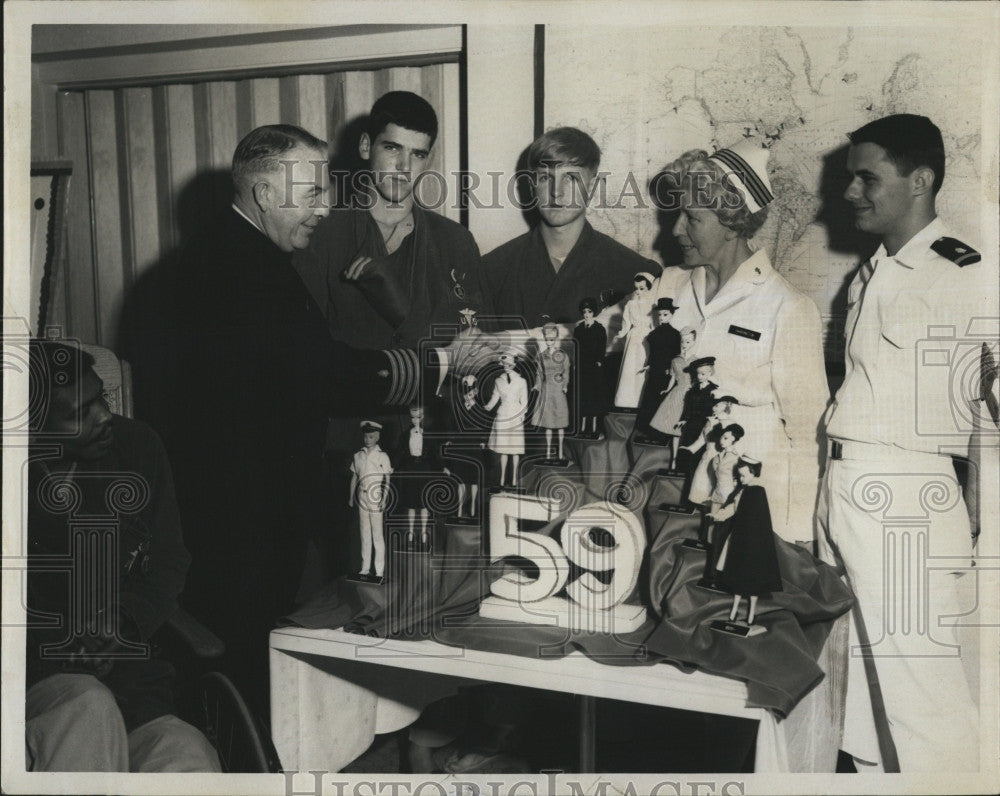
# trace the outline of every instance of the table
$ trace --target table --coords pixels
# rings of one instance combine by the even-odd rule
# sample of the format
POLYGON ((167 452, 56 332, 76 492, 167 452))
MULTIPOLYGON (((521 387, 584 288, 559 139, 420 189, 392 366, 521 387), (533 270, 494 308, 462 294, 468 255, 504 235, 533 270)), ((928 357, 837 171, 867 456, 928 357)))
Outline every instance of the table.
MULTIPOLYGON (((839 731, 840 713, 823 707, 840 700, 821 686, 808 695, 784 722, 776 722, 768 710, 746 707, 747 689, 743 682, 700 672, 684 672, 666 663, 645 667, 605 665, 576 652, 560 659, 538 659, 448 646, 429 640, 413 641, 364 637, 339 630, 290 627, 273 630, 270 636, 272 738, 285 771, 338 771, 365 751, 377 734, 394 732, 414 722, 427 704, 455 693, 460 686, 486 681, 499 682, 581 695, 581 717, 590 722, 590 737, 581 741, 582 760, 592 759, 593 698, 598 697, 759 720, 755 770, 772 772, 833 770, 837 742, 819 743, 814 739, 831 738, 839 731), (797 738, 805 731, 812 740, 804 747, 797 738)), ((835 627, 826 647, 833 649, 840 634, 835 627)))

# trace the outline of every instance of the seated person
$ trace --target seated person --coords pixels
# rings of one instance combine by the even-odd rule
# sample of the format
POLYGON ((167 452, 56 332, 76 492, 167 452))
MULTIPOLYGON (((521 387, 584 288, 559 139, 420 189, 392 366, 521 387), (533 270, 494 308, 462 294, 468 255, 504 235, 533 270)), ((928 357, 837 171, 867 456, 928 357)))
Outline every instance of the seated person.
POLYGON ((203 734, 171 713, 173 669, 168 662, 151 657, 147 641, 176 609, 190 559, 183 542, 170 469, 160 438, 145 424, 110 413, 102 394, 103 383, 92 369, 93 358, 74 347, 47 341, 33 341, 30 346, 31 374, 41 376, 31 384, 28 538, 29 559, 25 726, 28 771, 219 772, 218 756, 203 734), (113 576, 111 587, 97 580, 96 572, 113 576), (59 624, 43 623, 42 616, 59 618, 59 624), (80 516, 89 519, 84 527, 77 525, 80 516))

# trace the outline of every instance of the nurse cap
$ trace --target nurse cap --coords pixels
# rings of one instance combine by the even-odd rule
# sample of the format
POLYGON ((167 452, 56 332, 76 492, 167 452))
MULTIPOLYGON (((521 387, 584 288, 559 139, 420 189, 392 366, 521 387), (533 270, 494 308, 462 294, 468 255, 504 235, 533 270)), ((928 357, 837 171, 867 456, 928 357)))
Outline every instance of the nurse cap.
POLYGON ((708 158, 721 168, 728 177, 729 184, 743 197, 750 212, 755 213, 759 211, 774 199, 766 168, 769 156, 769 150, 762 147, 753 139, 744 139, 730 147, 718 150, 708 158))

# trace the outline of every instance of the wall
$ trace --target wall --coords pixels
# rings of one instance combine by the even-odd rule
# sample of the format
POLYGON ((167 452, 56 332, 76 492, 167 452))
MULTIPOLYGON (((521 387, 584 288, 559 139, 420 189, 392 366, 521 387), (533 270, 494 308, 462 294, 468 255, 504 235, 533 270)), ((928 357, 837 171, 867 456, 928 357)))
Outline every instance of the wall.
MULTIPOLYGON (((401 39, 392 31, 366 28, 349 38, 338 28, 324 47, 316 48, 314 36, 300 46, 289 46, 287 36, 305 36, 302 30, 275 32, 281 42, 262 34, 241 35, 232 49, 210 57, 205 52, 222 48, 218 35, 141 45, 160 52, 133 58, 133 46, 119 43, 124 31, 116 29, 100 48, 51 52, 63 40, 53 34, 41 39, 52 44, 36 56, 33 124, 34 160, 41 155, 70 159, 74 167, 68 201, 65 269, 54 289, 49 321, 84 341, 115 348, 123 296, 143 277, 230 198, 228 167, 237 142, 255 126, 280 122, 297 124, 330 141, 335 164, 356 146, 357 124, 379 94, 396 89, 412 90, 425 96, 437 110, 442 124, 429 167, 449 173, 459 171, 459 30, 438 28, 410 30, 401 39), (193 81, 186 77, 202 77, 209 64, 240 79, 193 81), (409 64, 384 68, 343 69, 344 62, 370 67, 378 61, 409 64), (321 72, 288 73, 297 58, 321 72), (280 65, 279 76, 269 76, 280 65)), ((458 220, 458 204, 449 201, 439 211, 458 220)))
POLYGON ((636 27, 549 25, 546 32, 546 125, 571 124, 591 133, 604 150, 607 195, 590 213, 594 225, 634 249, 667 265, 680 261, 670 230, 675 217, 657 210, 645 190, 650 177, 684 151, 694 148, 712 150, 751 135, 770 147, 769 171, 776 196, 770 219, 756 239, 785 277, 815 300, 827 322, 827 358, 842 356, 841 325, 846 306, 846 280, 878 243, 855 232, 844 200, 847 132, 888 113, 907 112, 929 115, 942 128, 948 158, 946 179, 937 208, 972 245, 987 250, 995 230, 995 149, 982 144, 995 140, 995 94, 995 49, 979 28, 957 17, 919 21, 918 16, 881 20, 878 26, 863 25, 857 10, 844 11, 808 25, 708 25, 686 22, 636 27))

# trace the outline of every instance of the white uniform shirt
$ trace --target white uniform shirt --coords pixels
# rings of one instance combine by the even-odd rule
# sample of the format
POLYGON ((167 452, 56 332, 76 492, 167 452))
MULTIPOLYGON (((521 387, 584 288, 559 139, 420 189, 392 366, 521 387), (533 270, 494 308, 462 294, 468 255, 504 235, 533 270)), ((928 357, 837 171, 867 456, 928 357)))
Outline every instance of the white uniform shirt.
POLYGON ((982 262, 961 267, 930 248, 939 237, 954 237, 940 219, 935 219, 906 243, 893 258, 888 256, 883 244, 870 259, 875 268, 869 279, 861 266, 849 287, 845 379, 828 413, 827 434, 833 438, 882 444, 926 453, 961 452, 968 440, 973 400, 977 397, 981 339, 996 311, 996 272, 982 262))
POLYGON ((372 511, 379 511, 380 507, 375 498, 382 493, 376 486, 386 476, 390 475, 393 471, 388 455, 376 444, 372 449, 362 448, 354 454, 350 469, 358 478, 358 492, 359 508, 372 511), (371 493, 372 500, 361 499, 371 493))
POLYGON ((654 289, 655 295, 670 295, 678 307, 670 323, 678 329, 691 325, 698 330, 694 357, 716 357, 715 374, 711 379, 739 400, 739 422, 746 430, 741 449, 763 461, 761 484, 767 489, 776 533, 788 540, 810 540, 817 488, 821 441, 819 426, 830 397, 824 365, 820 313, 811 299, 790 285, 771 265, 766 252, 758 250, 740 266, 709 303, 706 299, 704 268, 666 269, 654 289))

